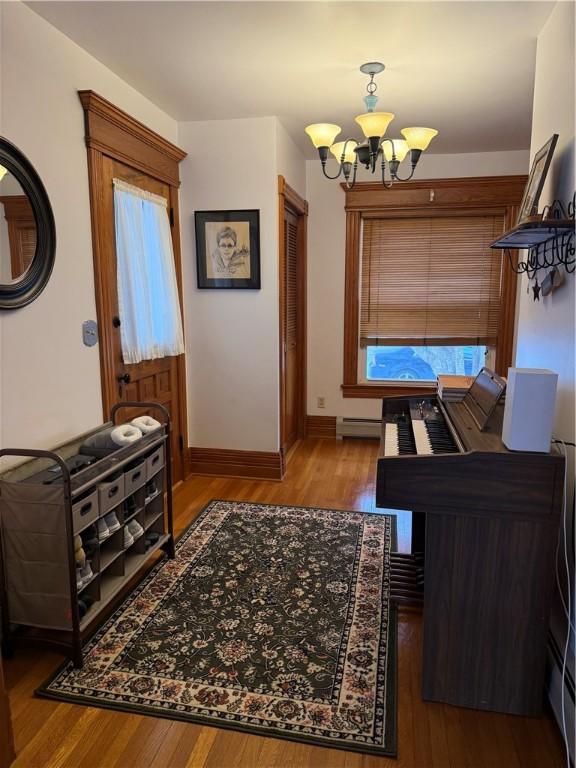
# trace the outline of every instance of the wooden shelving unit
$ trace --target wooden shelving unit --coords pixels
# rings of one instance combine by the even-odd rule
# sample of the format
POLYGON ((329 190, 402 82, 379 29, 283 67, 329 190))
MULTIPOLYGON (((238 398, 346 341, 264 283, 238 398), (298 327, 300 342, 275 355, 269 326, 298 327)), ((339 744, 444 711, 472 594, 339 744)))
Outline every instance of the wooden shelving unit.
POLYGON ((0 456, 22 456, 31 459, 0 476, 0 524, 3 546, 0 574, 0 601, 2 612, 2 651, 10 655, 16 642, 44 643, 65 649, 78 667, 83 664, 82 644, 127 592, 137 573, 152 563, 153 556, 160 552, 174 558, 170 440, 170 423, 167 411, 157 403, 119 403, 112 410, 110 422, 51 451, 28 449, 3 449, 0 456), (161 410, 165 421, 161 426, 132 444, 118 449, 71 475, 67 461, 76 456, 87 439, 115 423, 116 413, 123 407, 161 410), (79 535, 92 541, 89 559, 92 576, 78 584, 73 540, 79 535), (113 513, 120 526, 103 539, 98 537, 97 522, 113 513), (126 545, 125 528, 133 519, 139 523, 143 532, 126 545), (80 616, 80 600, 87 612, 80 616))

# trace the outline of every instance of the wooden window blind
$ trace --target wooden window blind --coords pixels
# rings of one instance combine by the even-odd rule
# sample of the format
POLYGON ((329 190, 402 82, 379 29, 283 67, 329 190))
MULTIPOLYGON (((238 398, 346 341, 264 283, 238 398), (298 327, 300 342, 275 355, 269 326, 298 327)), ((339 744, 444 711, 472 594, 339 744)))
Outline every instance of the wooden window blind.
POLYGON ((499 252, 490 250, 489 245, 503 229, 503 215, 465 215, 413 218, 366 218, 363 223, 361 259, 360 310, 360 345, 413 345, 428 344, 455 345, 474 344, 497 345, 500 317, 500 298, 503 261, 499 252))

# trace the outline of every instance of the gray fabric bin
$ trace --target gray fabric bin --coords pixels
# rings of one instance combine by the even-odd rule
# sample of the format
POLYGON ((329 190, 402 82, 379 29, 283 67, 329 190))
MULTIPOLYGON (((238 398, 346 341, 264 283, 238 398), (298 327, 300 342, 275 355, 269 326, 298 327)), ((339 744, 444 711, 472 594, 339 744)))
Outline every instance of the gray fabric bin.
POLYGON ((99 495, 97 489, 89 495, 83 499, 73 504, 72 508, 74 533, 77 533, 83 530, 98 519, 99 515, 99 495))
POLYGON ((160 445, 147 459, 147 473, 146 471, 147 480, 151 479, 164 465, 164 447, 160 445))
POLYGON ((120 503, 125 498, 124 485, 124 474, 112 480, 98 484, 99 504, 99 513, 101 517, 120 503))
POLYGON ((138 466, 136 466, 126 472, 124 477, 125 481, 125 493, 127 497, 145 484, 147 477, 146 459, 143 459, 138 466))
POLYGON ((71 601, 68 562, 65 511, 62 486, 49 486, 37 484, 13 483, 3 480, 0 483, 0 517, 4 570, 10 621, 18 624, 53 629, 71 629, 71 601))

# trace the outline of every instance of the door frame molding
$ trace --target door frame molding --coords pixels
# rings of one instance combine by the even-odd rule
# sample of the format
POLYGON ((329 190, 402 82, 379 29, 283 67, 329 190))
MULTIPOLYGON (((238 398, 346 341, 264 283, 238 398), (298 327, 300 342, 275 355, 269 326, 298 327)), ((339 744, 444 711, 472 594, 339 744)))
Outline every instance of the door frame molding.
MULTIPOLYGON (((87 148, 96 307, 100 340, 100 362, 103 415, 106 422, 112 405, 116 400, 117 384, 113 357, 112 330, 104 320, 110 299, 108 288, 103 282, 101 269, 104 247, 101 237, 104 193, 102 182, 104 155, 144 173, 169 185, 170 191, 169 207, 172 211, 172 225, 171 229, 181 314, 184 325, 181 253, 180 248, 178 190, 180 185, 179 172, 179 163, 186 157, 186 153, 93 91, 81 89, 78 93, 84 112, 85 140, 87 148)), ((184 448, 188 445, 185 353, 177 356, 177 365, 180 423, 177 427, 182 438, 184 448)), ((182 450, 182 467, 186 467, 182 450)))
POLYGON ((286 340, 283 320, 286 306, 286 292, 285 269, 286 265, 284 211, 286 207, 298 217, 298 236, 297 294, 299 323, 297 333, 299 378, 298 395, 298 438, 304 437, 306 428, 306 391, 307 373, 306 366, 307 356, 306 352, 307 304, 307 236, 308 202, 289 186, 283 176, 279 174, 278 179, 279 224, 279 357, 280 413, 279 423, 280 429, 280 450, 283 468, 285 460, 284 449, 285 432, 284 427, 285 399, 285 362, 284 351, 286 340))

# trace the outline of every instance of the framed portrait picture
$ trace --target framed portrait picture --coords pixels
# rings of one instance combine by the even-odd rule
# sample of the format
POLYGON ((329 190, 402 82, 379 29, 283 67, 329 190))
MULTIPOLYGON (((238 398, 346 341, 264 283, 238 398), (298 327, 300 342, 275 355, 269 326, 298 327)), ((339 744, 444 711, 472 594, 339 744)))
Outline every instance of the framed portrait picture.
POLYGON ((558 138, 558 134, 554 134, 537 153, 534 157, 529 177, 524 191, 517 222, 518 225, 527 218, 536 214, 538 209, 538 204, 558 138))
POLYGON ((259 210, 240 210, 236 211, 195 211, 195 224, 198 288, 227 289, 260 289, 260 281, 259 210))

